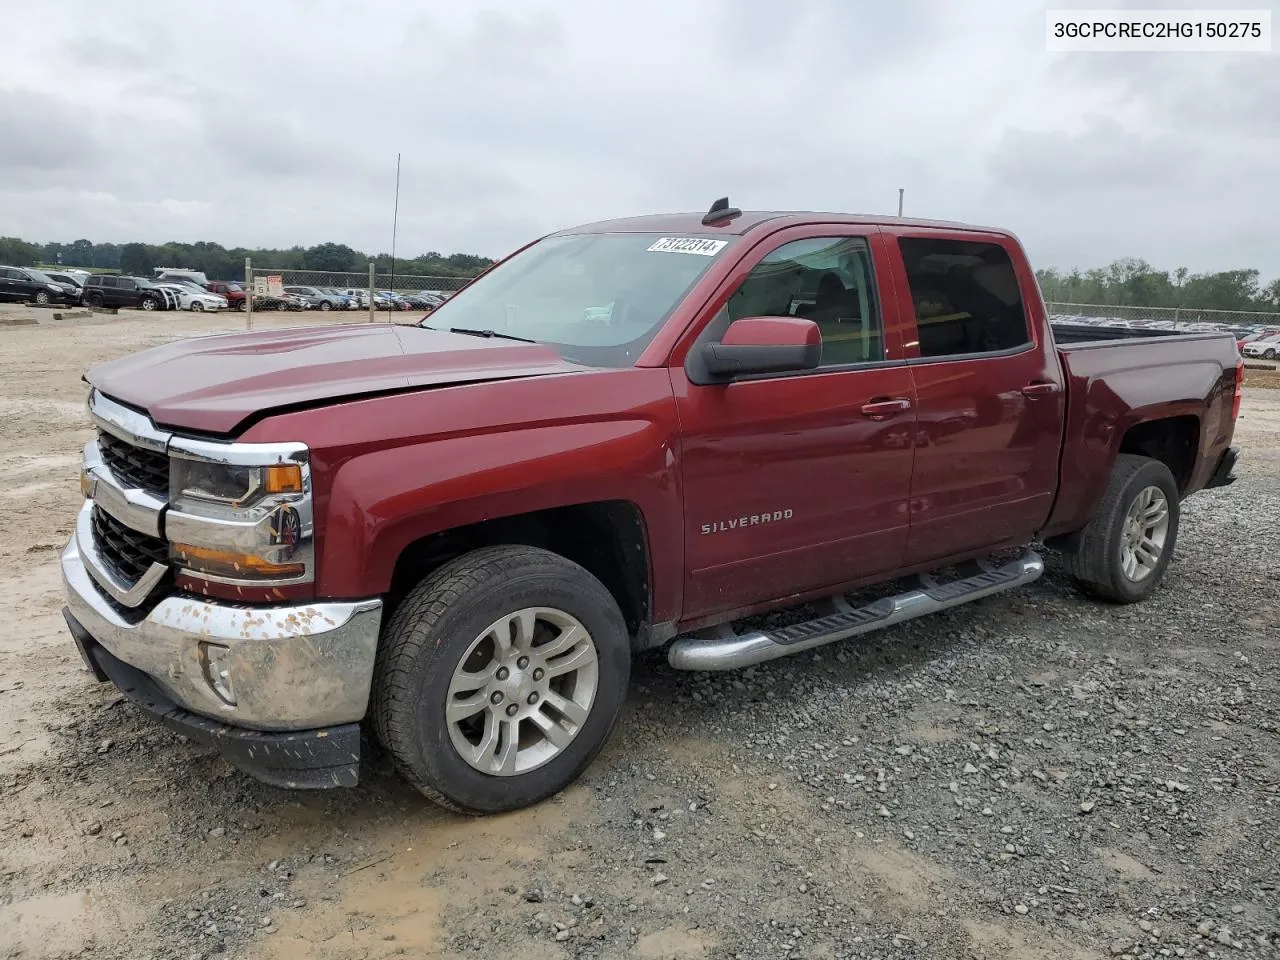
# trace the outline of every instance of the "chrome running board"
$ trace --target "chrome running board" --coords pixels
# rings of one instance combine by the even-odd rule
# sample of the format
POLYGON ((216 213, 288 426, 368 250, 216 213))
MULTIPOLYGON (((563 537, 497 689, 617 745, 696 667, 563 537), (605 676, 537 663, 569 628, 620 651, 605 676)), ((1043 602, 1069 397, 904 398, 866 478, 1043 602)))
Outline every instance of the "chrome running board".
POLYGON ((979 573, 940 585, 930 576, 919 577, 917 588, 855 608, 841 597, 832 598, 835 613, 767 632, 758 631, 738 635, 729 624, 677 639, 669 648, 668 661, 673 668, 690 671, 723 671, 743 668, 880 629, 966 603, 1036 581, 1044 571, 1043 558, 1029 550, 1020 559, 996 568, 979 562, 979 573))

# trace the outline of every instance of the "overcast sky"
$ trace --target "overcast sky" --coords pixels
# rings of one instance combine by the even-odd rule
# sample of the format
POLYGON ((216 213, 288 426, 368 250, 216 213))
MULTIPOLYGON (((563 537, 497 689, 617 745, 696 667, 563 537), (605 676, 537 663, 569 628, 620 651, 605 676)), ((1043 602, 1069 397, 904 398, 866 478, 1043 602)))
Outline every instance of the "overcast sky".
MULTIPOLYGON (((368 251, 390 249, 395 154, 403 153, 398 253, 469 252, 498 256, 535 235, 583 221, 648 212, 703 209, 726 192, 742 208, 892 213, 905 186, 907 214, 999 224, 1017 230, 1040 266, 1094 266, 1127 254, 1196 271, 1254 265, 1269 279, 1280 272, 1280 54, 1047 54, 1044 47, 1046 5, 1006 0, 787 0, 483 0, 477 3, 407 3, 400 0, 222 0, 211 2, 61 0, 26 8, 0 59, 0 234, 42 241, 216 240, 227 245, 285 246, 334 240, 368 251)), ((1231 4, 1270 9, 1279 28, 1276 1, 1231 4)))

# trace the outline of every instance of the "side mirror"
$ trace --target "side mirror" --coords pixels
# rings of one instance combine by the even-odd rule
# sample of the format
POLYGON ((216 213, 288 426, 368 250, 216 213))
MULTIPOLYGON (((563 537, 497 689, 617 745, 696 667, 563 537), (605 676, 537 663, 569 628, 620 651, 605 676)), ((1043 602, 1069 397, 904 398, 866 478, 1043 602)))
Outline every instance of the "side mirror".
POLYGON ((819 327, 811 320, 794 317, 748 317, 732 322, 720 341, 704 344, 702 356, 707 372, 717 377, 731 377, 758 374, 779 373, 813 369, 821 364, 822 342, 819 327))

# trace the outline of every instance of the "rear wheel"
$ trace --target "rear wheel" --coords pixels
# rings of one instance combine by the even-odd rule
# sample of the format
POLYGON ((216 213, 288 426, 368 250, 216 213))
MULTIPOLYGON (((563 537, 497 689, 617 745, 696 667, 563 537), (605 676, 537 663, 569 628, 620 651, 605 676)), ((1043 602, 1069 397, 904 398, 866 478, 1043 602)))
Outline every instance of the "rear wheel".
POLYGON ((1176 481, 1166 465, 1152 458, 1123 454, 1118 456, 1111 478, 1095 517, 1074 539, 1067 553, 1068 567, 1075 578, 1090 592, 1103 599, 1118 603, 1133 603, 1146 599, 1157 589, 1171 560, 1178 532, 1180 497, 1176 481))
POLYGON ((1265 359, 1272 360, 1276 358, 1277 354, 1276 350, 1270 348, 1265 351, 1263 355, 1265 359))
POLYGON ((528 546, 485 547, 457 559, 426 577, 399 605, 382 638, 374 680, 372 714, 376 732, 404 777, 428 797, 453 810, 476 814, 499 812, 531 805, 565 788, 579 776, 606 742, 625 698, 630 668, 630 643, 623 617, 613 596, 590 572, 558 555, 528 546))

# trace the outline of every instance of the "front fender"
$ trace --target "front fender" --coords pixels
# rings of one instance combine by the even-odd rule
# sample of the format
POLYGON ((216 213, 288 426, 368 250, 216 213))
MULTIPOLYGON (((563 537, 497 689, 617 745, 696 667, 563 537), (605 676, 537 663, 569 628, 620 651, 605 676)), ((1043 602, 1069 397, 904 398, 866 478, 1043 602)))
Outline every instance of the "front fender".
POLYGON ((462 526, 556 507, 610 500, 631 501, 641 510, 648 531, 655 619, 678 604, 682 520, 676 463, 679 447, 662 427, 647 419, 625 418, 583 423, 565 423, 522 428, 514 431, 448 437, 367 453, 344 462, 333 476, 327 501, 318 588, 320 596, 370 596, 387 592, 400 554, 418 539, 462 526))

